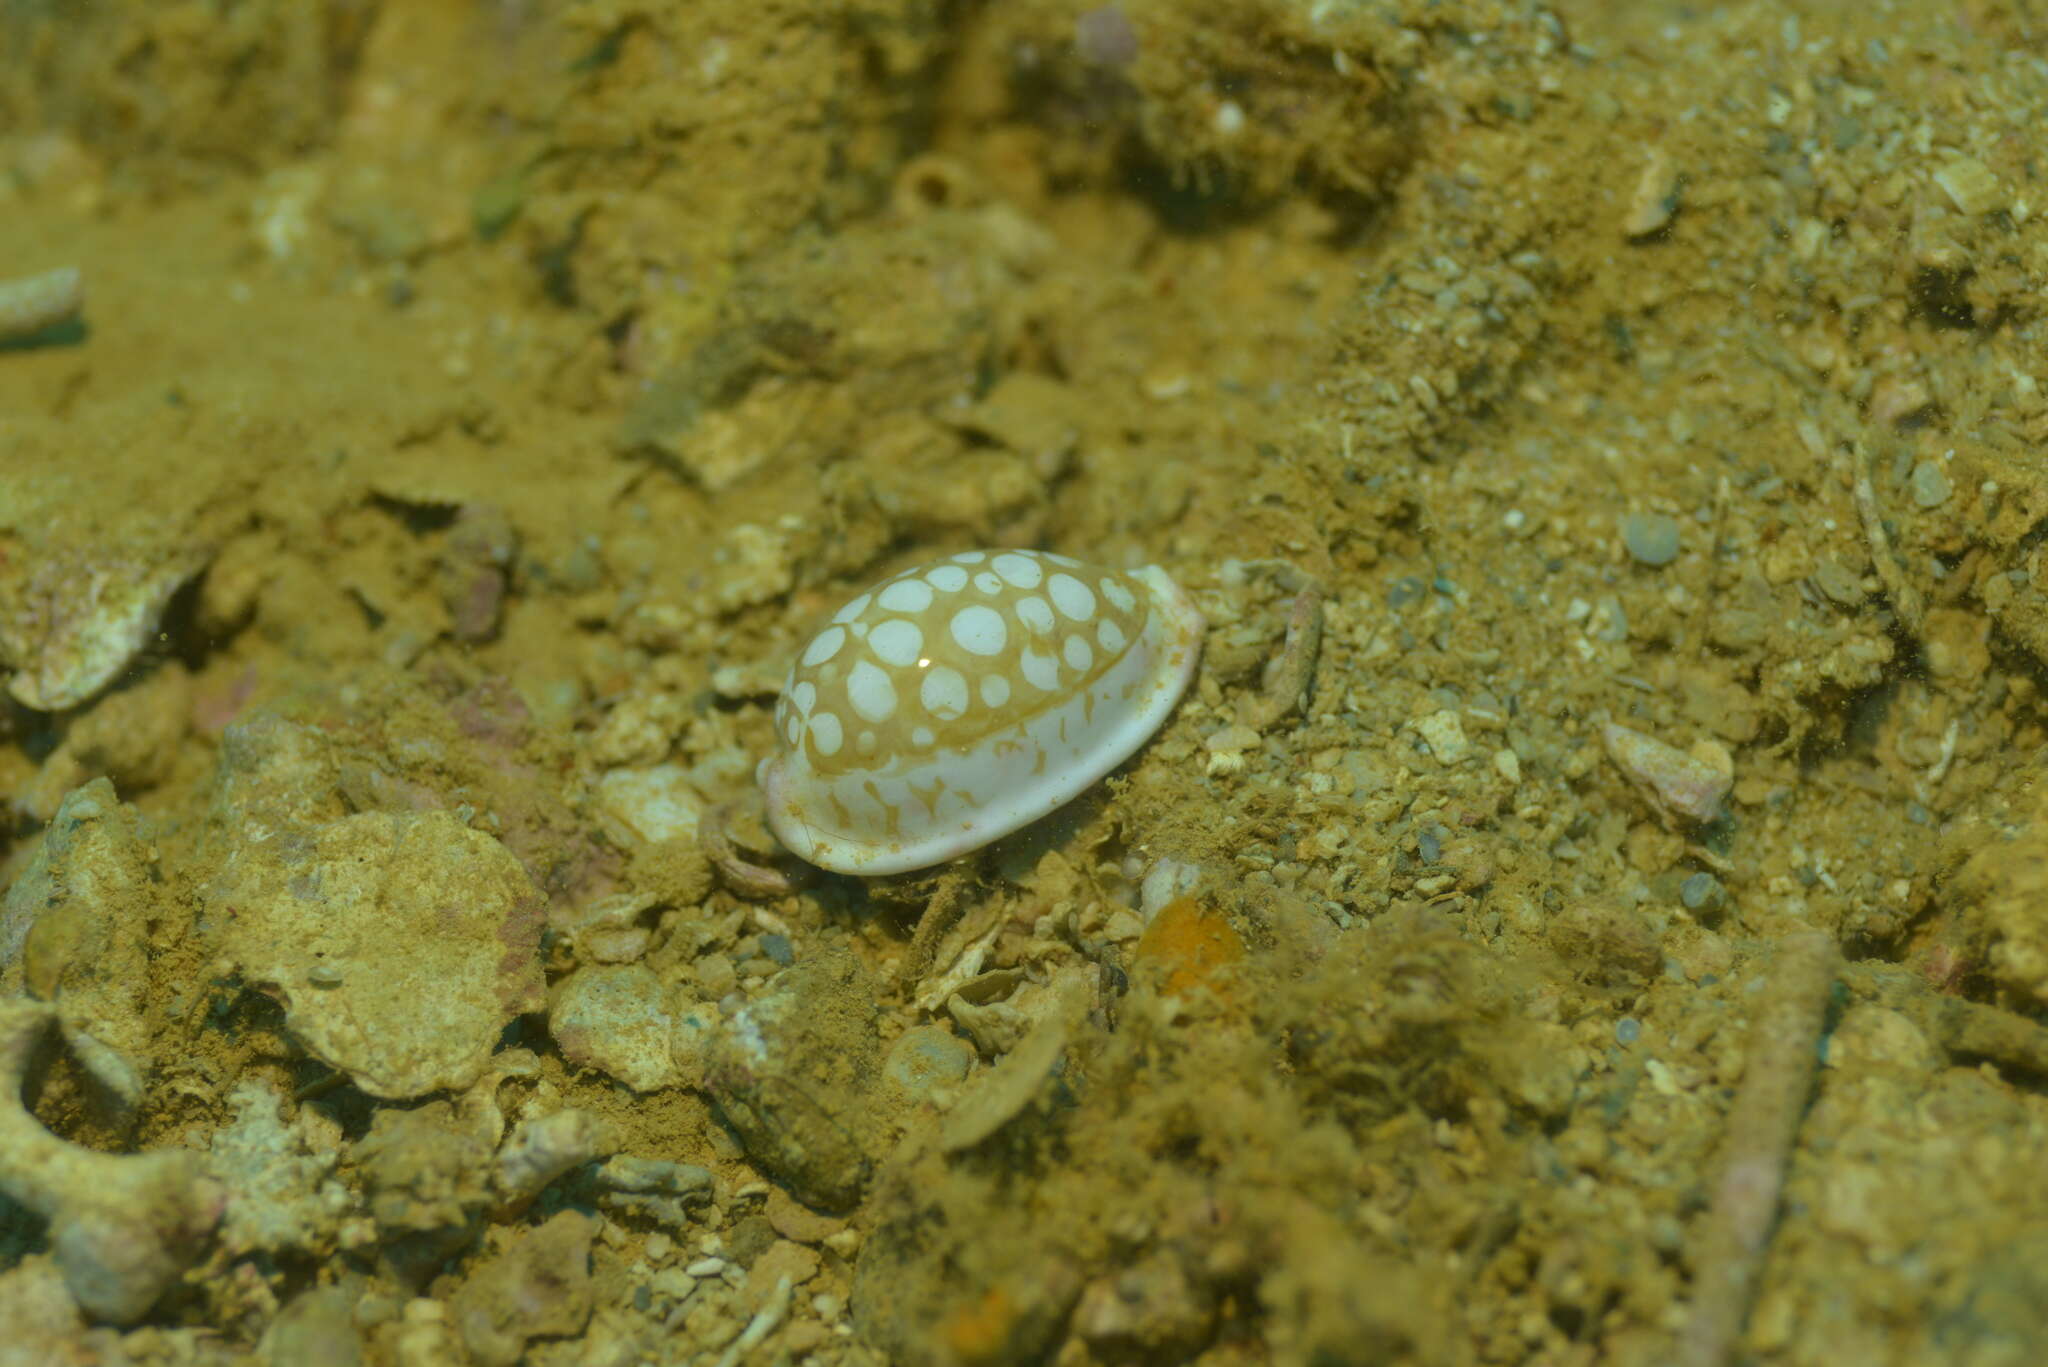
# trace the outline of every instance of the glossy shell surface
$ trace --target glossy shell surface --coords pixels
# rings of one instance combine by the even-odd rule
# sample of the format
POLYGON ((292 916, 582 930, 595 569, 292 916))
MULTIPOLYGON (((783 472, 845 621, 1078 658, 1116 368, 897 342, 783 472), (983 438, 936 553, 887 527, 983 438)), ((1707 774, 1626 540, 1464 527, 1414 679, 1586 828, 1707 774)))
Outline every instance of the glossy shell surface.
POLYGON ((1123 572, 1047 552, 972 551, 903 572, 855 597, 805 646, 789 675, 776 708, 777 752, 762 762, 758 775, 775 835, 797 856, 834 872, 879 875, 924 868, 968 853, 1049 813, 1099 780, 1141 746, 1163 723, 1193 675, 1205 625, 1195 605, 1158 566, 1123 572))

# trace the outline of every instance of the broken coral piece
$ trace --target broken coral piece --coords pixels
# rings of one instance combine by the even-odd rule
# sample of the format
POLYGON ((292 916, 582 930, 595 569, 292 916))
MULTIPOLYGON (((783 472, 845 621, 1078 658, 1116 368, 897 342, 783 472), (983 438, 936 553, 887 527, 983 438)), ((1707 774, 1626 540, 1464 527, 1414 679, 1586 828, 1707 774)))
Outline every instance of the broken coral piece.
POLYGON ((182 1149, 112 1156, 73 1145, 50 1134, 23 1106, 20 1096, 31 1056, 54 1017, 51 1008, 19 998, 0 1002, 0 1191, 48 1221, 51 1250, 72 1298, 93 1319, 124 1325, 140 1320, 185 1269, 197 1263, 226 1206, 226 1189, 205 1173, 202 1155, 182 1149))
POLYGON ((131 1116, 142 1100, 143 1079, 162 1029, 148 975, 151 923, 166 913, 163 890, 135 809, 118 801, 112 783, 99 777, 64 796, 28 867, 8 890, 0 918, 0 990, 21 991, 52 1005, 70 1051, 122 1114, 131 1116))

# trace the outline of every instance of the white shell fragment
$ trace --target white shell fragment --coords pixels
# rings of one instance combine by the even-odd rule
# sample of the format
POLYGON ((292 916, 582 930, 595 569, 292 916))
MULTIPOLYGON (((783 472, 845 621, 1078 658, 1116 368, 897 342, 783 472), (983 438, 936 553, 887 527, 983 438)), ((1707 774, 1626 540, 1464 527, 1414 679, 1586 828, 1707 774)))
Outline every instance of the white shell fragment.
POLYGON ((1192 601, 1155 565, 1128 574, 1051 553, 1006 550, 967 552, 904 572, 847 602, 801 653, 776 704, 777 753, 762 761, 758 776, 776 837, 795 855, 834 872, 878 876, 927 867, 966 854, 1045 815, 1091 786, 1140 747, 1165 720, 1193 675, 1206 625, 1192 601))

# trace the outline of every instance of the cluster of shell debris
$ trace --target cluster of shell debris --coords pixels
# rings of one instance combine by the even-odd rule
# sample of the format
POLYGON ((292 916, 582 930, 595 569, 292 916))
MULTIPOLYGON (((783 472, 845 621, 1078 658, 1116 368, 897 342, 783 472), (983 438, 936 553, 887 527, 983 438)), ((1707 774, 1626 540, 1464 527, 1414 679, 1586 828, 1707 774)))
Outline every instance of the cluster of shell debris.
MULTIPOLYGON (((833 937, 798 933, 774 911, 715 891, 712 869, 689 833, 605 836, 629 817, 649 829, 691 789, 663 789, 653 814, 616 792, 573 804, 548 777, 565 757, 490 678, 373 678, 252 710, 225 728, 203 824, 180 831, 151 823, 102 776, 71 789, 0 911, 0 1198, 46 1222, 47 1245, 0 1279, 0 1317, 44 1335, 51 1353, 114 1345, 120 1329, 185 1361, 246 1360, 171 1325, 249 1326, 258 1359, 278 1364, 358 1360, 335 1345, 360 1341, 371 1360, 510 1364, 553 1342, 577 1362, 630 1362, 657 1341, 734 1360, 774 1335, 778 1352, 833 1346, 872 1361, 854 1337, 855 1300, 887 1327, 901 1310, 875 1307, 856 1267, 866 1231, 851 1218, 892 1150, 965 1156, 1048 1102, 1060 1083, 1071 1030, 1113 1008, 1097 966, 1072 946, 1105 934, 1129 941, 1140 908, 1159 922, 1199 872, 1172 860, 1129 884, 1131 931, 1059 898, 1035 910, 1048 943, 1031 969, 983 967, 1019 910, 999 899, 970 909, 935 944, 936 971, 907 987, 919 1008, 909 1020, 882 1008, 898 991, 833 937)), ((1035 857, 1037 882, 1053 890, 1079 881, 1056 852, 1035 857)), ((1231 966, 1244 952, 1227 924, 1203 927, 1231 966)), ((883 1331, 912 1342, 930 1326, 883 1331)))
MULTIPOLYGON (((62 1341, 93 1342, 80 1317, 114 1327, 185 1319, 262 1326, 268 1362, 355 1360, 300 1355, 358 1337, 398 1362, 514 1363, 536 1337, 610 1342, 590 1271, 593 1240, 632 1241, 639 1291, 662 1311, 635 1324, 681 1326, 713 1348, 781 1326, 798 1287, 819 1333, 845 1333, 821 1267, 854 1252, 845 1224, 746 1174, 746 1156, 821 1208, 845 1208, 865 1180, 866 1152, 831 1123, 812 1131, 774 1083, 828 1059, 862 1089, 880 1078, 873 984, 845 956, 804 961, 765 991, 756 963, 764 937, 695 914, 710 881, 692 843, 644 850, 631 870, 544 783, 521 706, 493 684, 437 692, 399 684, 261 711, 226 729, 204 829, 182 844, 93 779, 65 795, 0 916, 0 1195, 47 1222, 47 1247, 0 1280, 0 1317, 62 1341), (648 1152, 630 1126, 566 1095, 583 1066, 642 1093, 693 1082, 720 1105, 749 1152, 728 1151, 722 1172, 648 1152), (305 1292, 291 1269, 334 1257, 353 1269, 344 1282, 305 1292), (649 943, 698 960, 693 980, 644 960, 649 943), (457 1256, 478 1260, 451 1296, 427 1288, 457 1256), (166 1131, 191 1137, 124 1157, 100 1150, 166 1131), (635 921, 682 910, 690 932, 657 935, 635 921), (746 985, 714 949, 746 942, 746 985), (710 990, 749 1005, 731 1015, 693 1000, 710 990), (216 1096, 228 1114, 201 1125, 216 1096)), ((179 1352, 206 1359, 189 1335, 179 1352)))

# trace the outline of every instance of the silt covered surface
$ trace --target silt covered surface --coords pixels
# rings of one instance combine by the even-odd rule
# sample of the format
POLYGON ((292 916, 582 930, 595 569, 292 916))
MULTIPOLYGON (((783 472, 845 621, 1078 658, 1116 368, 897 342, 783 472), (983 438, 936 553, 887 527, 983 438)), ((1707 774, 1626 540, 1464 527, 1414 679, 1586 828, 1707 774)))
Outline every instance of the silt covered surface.
POLYGON ((0 1173, 0 1314, 45 1362, 119 1353, 169 1362, 2032 1363, 2046 1352, 2048 801, 2038 784, 2048 620, 2038 529, 2048 513, 2042 22, 2024 6, 1166 3, 358 4, 0 8, 0 386, 0 771, 10 808, 0 940, 9 1128, 49 1163, 0 1173), (1061 814, 956 865, 888 880, 814 879, 787 893, 713 876, 722 850, 786 870, 744 806, 789 659, 838 604, 885 574, 962 549, 1008 545, 1166 568, 1210 622, 1199 676, 1152 744, 1061 814), (50 323, 46 272, 76 266, 83 308, 50 323))

